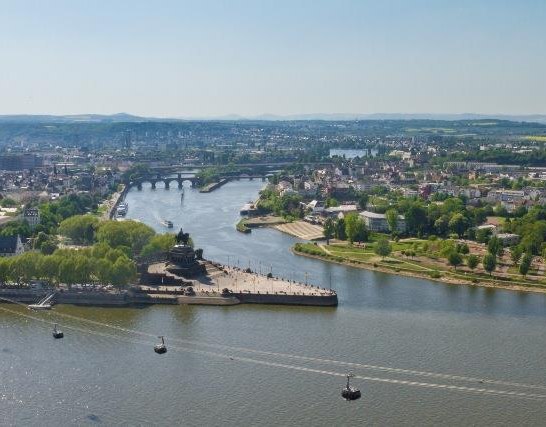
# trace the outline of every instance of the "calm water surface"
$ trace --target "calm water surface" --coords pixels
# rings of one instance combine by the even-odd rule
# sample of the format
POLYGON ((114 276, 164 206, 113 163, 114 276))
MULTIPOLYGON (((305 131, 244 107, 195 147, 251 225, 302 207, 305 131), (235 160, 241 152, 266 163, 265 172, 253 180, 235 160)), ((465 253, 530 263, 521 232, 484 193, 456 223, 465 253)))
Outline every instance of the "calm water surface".
POLYGON ((545 330, 546 296, 443 285, 419 279, 405 278, 335 265, 292 255, 288 250, 295 240, 272 229, 256 230, 246 236, 234 230, 240 206, 257 195, 262 181, 239 181, 206 195, 187 187, 182 202, 179 189, 133 190, 128 194, 129 217, 137 218, 162 232, 161 219, 168 219, 192 234, 197 247, 203 247, 208 258, 243 265, 302 280, 306 271, 312 283, 328 286, 330 275, 341 300, 338 308, 254 306, 212 307, 158 306, 142 309, 119 309, 58 307, 50 313, 35 314, 13 305, 0 305, 4 309, 62 323, 66 338, 56 341, 51 338, 49 325, 0 310, 0 425, 277 425, 504 425, 545 425, 546 408, 546 341, 545 330), (361 377, 353 381, 364 391, 362 400, 348 403, 340 399, 341 376, 348 368, 361 377), (157 334, 166 335, 170 351, 162 357, 151 351, 157 334), (90 323, 63 315, 74 316, 139 332, 137 334, 90 323), (538 387, 532 388, 506 384, 515 382, 538 387), (358 363, 349 368, 339 362, 358 363), (504 383, 483 382, 479 379, 499 381, 504 383), (390 368, 423 372, 395 371, 390 368), (431 372, 444 376, 424 375, 431 372))

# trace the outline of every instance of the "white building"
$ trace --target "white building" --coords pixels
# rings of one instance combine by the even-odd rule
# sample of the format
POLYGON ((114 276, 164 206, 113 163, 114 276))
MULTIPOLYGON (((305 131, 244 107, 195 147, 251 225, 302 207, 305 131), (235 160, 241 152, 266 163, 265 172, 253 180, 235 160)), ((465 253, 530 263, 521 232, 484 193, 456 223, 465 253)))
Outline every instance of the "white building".
MULTIPOLYGON (((382 214, 368 211, 364 211, 360 213, 360 214, 366 225, 370 231, 379 232, 390 232, 389 225, 385 214, 382 214)), ((406 224, 405 217, 401 215, 398 215, 397 226, 397 231, 400 233, 404 233, 406 230, 406 224)))

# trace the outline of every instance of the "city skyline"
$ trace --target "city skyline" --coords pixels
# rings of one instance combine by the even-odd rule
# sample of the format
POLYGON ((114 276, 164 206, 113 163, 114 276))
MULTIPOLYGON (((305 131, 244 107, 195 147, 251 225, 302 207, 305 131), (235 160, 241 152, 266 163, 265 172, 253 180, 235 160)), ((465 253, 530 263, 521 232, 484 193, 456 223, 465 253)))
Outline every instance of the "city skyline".
POLYGON ((144 2, 118 1, 101 7, 64 1, 3 3, 0 19, 0 51, 4 61, 0 83, 0 114, 111 114, 123 111, 140 116, 198 118, 202 117, 322 114, 424 113, 441 114, 546 114, 546 89, 542 77, 546 69, 546 29, 541 24, 546 17, 546 4, 530 0, 516 3, 506 1, 454 2, 399 1, 381 2, 274 2, 257 4, 252 2, 164 2, 161 9, 144 2))

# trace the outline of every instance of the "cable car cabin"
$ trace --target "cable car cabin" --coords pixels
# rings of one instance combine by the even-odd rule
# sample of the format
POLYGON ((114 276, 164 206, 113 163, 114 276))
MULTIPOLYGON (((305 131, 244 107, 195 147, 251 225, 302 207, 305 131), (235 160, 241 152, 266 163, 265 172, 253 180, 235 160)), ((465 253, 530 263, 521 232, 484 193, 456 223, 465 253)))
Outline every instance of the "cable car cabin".
POLYGON ((56 339, 60 339, 64 337, 64 333, 61 330, 57 329, 57 324, 55 324, 54 327, 52 334, 52 336, 56 339))
POLYGON ((167 352, 167 348, 164 342, 164 337, 162 336, 158 337, 161 339, 161 343, 154 346, 154 351, 158 354, 163 354, 167 352))
POLYGON ((361 393, 359 389, 354 387, 350 386, 350 378, 354 376, 353 374, 347 374, 347 382, 346 387, 342 389, 341 394, 342 397, 346 400, 356 400, 360 398, 361 397, 361 393))

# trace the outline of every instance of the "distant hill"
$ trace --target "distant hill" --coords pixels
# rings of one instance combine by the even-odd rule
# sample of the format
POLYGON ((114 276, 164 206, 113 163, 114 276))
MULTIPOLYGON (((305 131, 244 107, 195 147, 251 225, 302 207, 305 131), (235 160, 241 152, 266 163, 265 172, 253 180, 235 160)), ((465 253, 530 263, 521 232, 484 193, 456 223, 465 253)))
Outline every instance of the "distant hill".
MULTIPOLYGON (((234 120, 257 120, 274 121, 297 120, 314 120, 337 121, 368 120, 434 120, 449 121, 472 120, 505 120, 519 122, 529 122, 546 123, 546 115, 511 115, 495 114, 497 115, 468 113, 454 114, 436 114, 422 113, 418 114, 400 113, 376 113, 372 114, 328 113, 318 114, 280 115, 266 114, 248 117, 234 116, 229 117, 238 117, 234 120)), ((214 119, 223 120, 222 116, 214 119)))
POLYGON ((125 113, 120 113, 111 115, 90 114, 70 115, 0 115, 0 123, 124 123, 155 122, 198 121, 279 121, 320 120, 326 121, 385 120, 435 120, 439 121, 484 120, 504 120, 516 122, 526 122, 546 124, 546 115, 537 114, 533 115, 476 114, 472 113, 451 114, 407 113, 386 113, 364 114, 340 113, 327 113, 284 115, 265 114, 254 116, 244 116, 233 114, 220 116, 202 117, 197 116, 193 117, 162 118, 137 116, 125 113))
POLYGON ((119 114, 107 115, 90 114, 72 115, 0 115, 0 123, 4 122, 19 123, 75 123, 79 122, 92 123, 110 123, 143 122, 153 120, 155 119, 144 118, 124 113, 117 113, 119 114))

